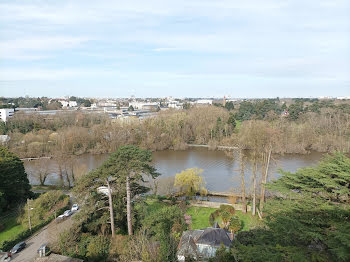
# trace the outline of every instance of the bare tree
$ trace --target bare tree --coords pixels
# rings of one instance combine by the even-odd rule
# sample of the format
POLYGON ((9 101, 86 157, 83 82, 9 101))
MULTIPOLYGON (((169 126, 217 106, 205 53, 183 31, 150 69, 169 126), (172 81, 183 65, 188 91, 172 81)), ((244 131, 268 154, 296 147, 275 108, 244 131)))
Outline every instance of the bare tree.
POLYGON ((244 157, 242 149, 239 150, 240 167, 241 183, 242 201, 242 212, 245 213, 247 212, 246 196, 245 187, 244 168, 245 169, 244 157))
POLYGON ((253 167, 253 173, 252 171, 253 179, 253 184, 252 201, 252 215, 255 216, 256 214, 256 196, 257 178, 257 155, 255 151, 253 153, 252 165, 253 167))
POLYGON ((272 147, 270 146, 267 150, 267 151, 262 154, 262 169, 261 186, 260 201, 259 206, 260 212, 262 212, 264 204, 265 198, 265 186, 267 182, 268 175, 268 171, 271 157, 272 147))
POLYGON ((36 160, 34 163, 34 170, 31 170, 30 173, 33 177, 37 178, 41 186, 45 185, 46 180, 49 175, 51 172, 50 167, 49 160, 45 159, 40 159, 42 160, 36 160))

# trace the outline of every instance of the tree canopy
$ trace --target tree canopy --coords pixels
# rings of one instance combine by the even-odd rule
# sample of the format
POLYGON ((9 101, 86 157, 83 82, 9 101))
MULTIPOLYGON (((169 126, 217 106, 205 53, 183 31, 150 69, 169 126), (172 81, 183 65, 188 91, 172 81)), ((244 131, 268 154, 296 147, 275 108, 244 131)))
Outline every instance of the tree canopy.
POLYGON ((266 207, 265 228, 239 233, 232 250, 239 262, 240 261, 350 261, 350 203, 349 199, 350 187, 350 159, 343 154, 337 153, 323 159, 318 166, 300 169, 294 173, 281 171, 282 177, 272 183, 268 186, 275 196, 267 201, 266 207))
POLYGON ((28 198, 32 196, 31 187, 25 171, 23 163, 15 154, 11 152, 6 148, 0 146, 0 204, 0 210, 7 210, 15 207, 13 206, 24 201, 28 198))
POLYGON ((177 174, 176 173, 174 186, 178 188, 180 193, 186 196, 193 196, 197 194, 198 193, 206 195, 207 191, 205 187, 205 183, 202 176, 200 175, 203 171, 202 169, 194 168, 189 168, 177 174))

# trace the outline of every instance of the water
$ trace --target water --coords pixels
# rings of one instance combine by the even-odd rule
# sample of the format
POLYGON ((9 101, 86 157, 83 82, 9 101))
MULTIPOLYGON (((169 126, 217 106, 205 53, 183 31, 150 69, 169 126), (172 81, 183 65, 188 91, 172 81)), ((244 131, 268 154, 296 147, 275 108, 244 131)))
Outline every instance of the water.
MULTIPOLYGON (((171 189, 174 175, 188 168, 196 167, 204 170, 202 174, 205 180, 207 189, 213 191, 227 192, 239 188, 241 182, 240 177, 239 162, 237 156, 234 158, 230 157, 223 151, 211 151, 205 148, 195 148, 184 151, 175 151, 169 150, 153 152, 153 162, 158 171, 161 175, 159 178, 158 193, 165 193, 171 189)), ((299 168, 316 165, 322 157, 322 153, 313 153, 306 155, 289 154, 283 156, 273 155, 271 161, 269 169, 269 179, 276 179, 279 175, 278 171, 280 168, 286 171, 294 172, 299 168)), ((53 159, 51 160, 45 160, 25 161, 25 167, 31 184, 39 184, 38 179, 32 174, 37 172, 44 167, 51 173, 44 184, 58 184, 58 179, 57 175, 58 165, 53 159)), ((86 154, 74 157, 73 164, 69 163, 65 165, 69 173, 72 165, 76 177, 78 177, 102 164, 108 158, 108 154, 97 155, 86 154)), ((245 177, 248 190, 249 189, 251 180, 251 169, 249 155, 247 154, 245 177)), ((257 172, 260 173, 260 168, 257 172)))

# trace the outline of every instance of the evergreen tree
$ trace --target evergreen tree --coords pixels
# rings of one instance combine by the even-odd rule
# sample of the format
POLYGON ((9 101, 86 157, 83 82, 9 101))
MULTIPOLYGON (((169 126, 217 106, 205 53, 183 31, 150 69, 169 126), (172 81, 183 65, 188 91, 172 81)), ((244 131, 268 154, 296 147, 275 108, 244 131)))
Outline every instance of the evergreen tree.
POLYGON ((25 201, 28 198, 32 197, 32 193, 30 190, 31 187, 24 168, 23 162, 13 153, 9 151, 4 147, 0 147, 0 206, 0 210, 4 211, 14 207, 18 204, 25 201))
POLYGON ((350 261, 350 159, 343 154, 337 153, 331 156, 326 156, 317 167, 311 167, 300 169, 294 173, 281 171, 282 177, 269 185, 269 189, 274 191, 274 197, 267 202, 266 207, 265 227, 247 232, 239 232, 232 251, 238 261, 350 261))
MULTIPOLYGON (((114 153, 97 169, 80 178, 77 182, 74 190, 79 199, 84 199, 85 203, 84 208, 79 213, 80 221, 83 225, 83 231, 86 230, 90 232, 98 232, 103 229, 108 221, 113 217, 113 223, 122 233, 128 229, 129 233, 132 233, 132 224, 133 226, 131 207, 131 200, 132 196, 143 193, 146 193, 149 189, 139 184, 144 181, 146 175, 156 178, 159 175, 151 164, 152 159, 150 151, 140 149, 135 146, 122 146, 114 153), (98 188, 109 184, 111 191, 110 203, 108 205, 107 196, 98 192, 98 188), (107 211, 112 207, 112 214, 107 211)), ((114 229, 111 223, 111 227, 112 235, 114 229)))

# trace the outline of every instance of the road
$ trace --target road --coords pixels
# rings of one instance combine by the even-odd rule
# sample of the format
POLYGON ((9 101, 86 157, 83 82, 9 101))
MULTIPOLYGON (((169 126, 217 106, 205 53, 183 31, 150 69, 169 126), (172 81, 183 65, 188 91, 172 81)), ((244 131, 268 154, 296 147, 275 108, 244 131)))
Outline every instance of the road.
POLYGON ((34 260, 37 256, 37 251, 41 245, 45 244, 49 242, 53 239, 57 239, 58 235, 66 229, 67 229, 72 225, 73 221, 71 217, 70 217, 60 223, 56 223, 56 221, 53 221, 38 232, 33 236, 25 240, 27 247, 17 254, 12 255, 12 262, 30 262, 34 260))

